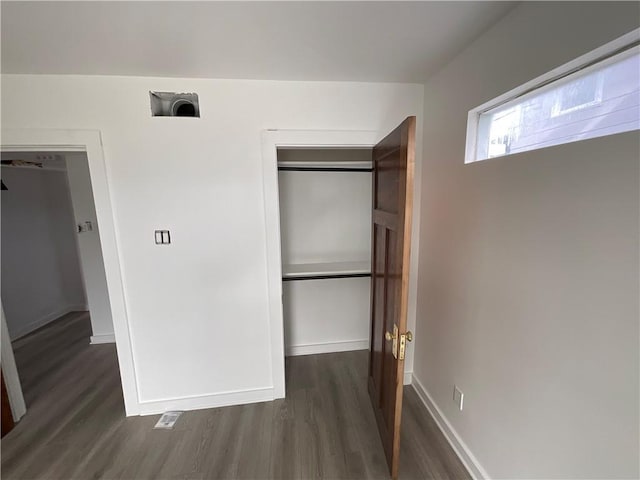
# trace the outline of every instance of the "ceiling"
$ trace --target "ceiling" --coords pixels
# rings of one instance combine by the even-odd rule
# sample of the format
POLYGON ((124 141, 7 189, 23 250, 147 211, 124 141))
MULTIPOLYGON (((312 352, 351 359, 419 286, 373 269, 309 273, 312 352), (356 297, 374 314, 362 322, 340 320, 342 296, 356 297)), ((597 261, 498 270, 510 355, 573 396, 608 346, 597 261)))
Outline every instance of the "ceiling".
POLYGON ((13 2, 1 1, 1 66, 4 73, 118 75, 254 79, 422 82, 443 65, 514 6, 514 2, 204 2, 125 2, 13 2))

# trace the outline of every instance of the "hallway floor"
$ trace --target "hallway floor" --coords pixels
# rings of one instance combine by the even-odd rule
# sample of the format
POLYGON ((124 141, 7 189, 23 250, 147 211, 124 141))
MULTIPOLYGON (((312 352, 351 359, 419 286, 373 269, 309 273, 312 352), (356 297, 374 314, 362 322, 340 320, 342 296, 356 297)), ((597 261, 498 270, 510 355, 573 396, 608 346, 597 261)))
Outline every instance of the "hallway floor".
MULTIPOLYGON (((33 334, 14 343, 15 355, 28 409, 27 414, 2 441, 1 475, 5 479, 249 479, 270 478, 383 479, 389 477, 366 388, 367 354, 363 351, 287 358, 287 398, 271 402, 186 412, 178 421, 174 430, 152 430, 159 415, 125 418, 115 345, 89 345, 90 325, 88 313, 80 312, 67 315, 33 334)), ((468 474, 411 387, 405 387, 400 479, 468 479, 468 474)))

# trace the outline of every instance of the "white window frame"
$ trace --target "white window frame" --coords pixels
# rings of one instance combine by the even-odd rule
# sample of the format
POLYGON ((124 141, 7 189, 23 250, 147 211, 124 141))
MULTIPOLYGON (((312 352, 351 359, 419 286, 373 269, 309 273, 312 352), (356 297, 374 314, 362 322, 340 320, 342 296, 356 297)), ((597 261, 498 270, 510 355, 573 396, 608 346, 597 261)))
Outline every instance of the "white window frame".
MULTIPOLYGON (((494 158, 501 158, 509 155, 479 159, 477 158, 478 136, 478 130, 480 118, 483 113, 517 99, 524 99, 531 95, 536 95, 545 89, 554 88, 560 82, 570 81, 577 76, 603 67, 618 60, 624 56, 629 56, 640 52, 640 27, 608 43, 585 54, 495 98, 469 111, 467 123, 465 158, 465 164, 473 163, 494 158)), ((586 107, 588 105, 582 105, 559 111, 558 115, 586 107)))

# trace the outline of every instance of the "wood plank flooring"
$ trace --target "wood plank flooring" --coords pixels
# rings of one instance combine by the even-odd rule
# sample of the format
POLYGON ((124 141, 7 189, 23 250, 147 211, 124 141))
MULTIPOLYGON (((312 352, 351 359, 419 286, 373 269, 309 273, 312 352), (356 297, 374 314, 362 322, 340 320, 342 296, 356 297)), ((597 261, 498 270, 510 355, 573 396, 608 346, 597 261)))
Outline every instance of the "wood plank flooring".
MULTIPOLYGON (((240 479, 388 479, 384 455, 366 390, 367 352, 351 352, 286 358, 288 398, 271 402, 186 412, 172 431, 152 430, 159 416, 125 417, 114 345, 89 345, 90 326, 88 313, 72 313, 14 344, 15 354, 28 408, 27 414, 2 441, 1 475, 3 479, 240 479)), ((410 386, 405 387, 400 479, 466 479, 470 477, 410 386)))

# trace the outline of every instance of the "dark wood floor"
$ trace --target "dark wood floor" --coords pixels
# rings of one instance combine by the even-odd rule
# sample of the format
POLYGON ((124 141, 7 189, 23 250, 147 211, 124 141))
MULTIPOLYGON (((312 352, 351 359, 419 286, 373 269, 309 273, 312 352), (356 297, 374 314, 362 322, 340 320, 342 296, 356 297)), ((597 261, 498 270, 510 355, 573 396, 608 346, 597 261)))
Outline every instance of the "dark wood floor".
MULTIPOLYGON (((179 420, 175 429, 170 431, 152 430, 158 415, 125 418, 114 345, 89 345, 90 325, 87 313, 74 313, 15 343, 16 358, 29 411, 12 432, 2 439, 1 475, 3 479, 90 479, 99 478, 138 479, 247 479, 270 478, 383 479, 388 477, 384 456, 366 390, 366 351, 287 358, 287 398, 272 402, 187 412, 179 420)), ((405 388, 400 478, 405 479, 467 479, 468 475, 411 387, 405 388)))

